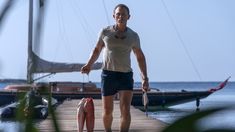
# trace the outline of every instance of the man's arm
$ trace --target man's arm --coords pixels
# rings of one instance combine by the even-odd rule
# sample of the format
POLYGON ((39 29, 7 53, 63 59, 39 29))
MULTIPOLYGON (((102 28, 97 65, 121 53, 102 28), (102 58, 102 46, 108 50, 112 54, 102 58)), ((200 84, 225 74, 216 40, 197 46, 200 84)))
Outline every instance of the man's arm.
POLYGON ((146 60, 144 55, 141 49, 139 48, 133 48, 133 51, 137 59, 138 64, 141 72, 142 82, 142 87, 144 91, 147 91, 149 88, 148 78, 147 73, 147 69, 146 60))
POLYGON ((104 43, 102 41, 98 41, 95 47, 92 52, 90 57, 86 65, 81 68, 81 72, 84 73, 89 74, 89 73, 91 69, 91 67, 98 58, 104 46, 104 43))

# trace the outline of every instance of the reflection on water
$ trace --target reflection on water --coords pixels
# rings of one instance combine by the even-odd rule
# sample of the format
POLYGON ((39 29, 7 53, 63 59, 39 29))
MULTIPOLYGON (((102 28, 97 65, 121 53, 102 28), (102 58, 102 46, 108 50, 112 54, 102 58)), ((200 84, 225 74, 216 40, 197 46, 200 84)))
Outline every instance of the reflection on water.
MULTIPOLYGON (((220 111, 205 118, 204 118, 198 122, 197 123, 200 129, 205 130, 211 128, 228 128, 235 129, 235 120, 234 115, 235 111, 235 107, 232 107, 232 108, 227 110, 220 111)), ((190 102, 192 103, 188 103, 171 107, 166 109, 160 109, 154 112, 151 112, 149 115, 155 118, 167 123, 167 124, 171 124, 172 123, 178 119, 182 118, 182 117, 195 112, 196 111, 196 107, 195 102, 190 102)), ((214 97, 209 97, 201 101, 200 108, 200 110, 204 110, 210 108, 220 107, 227 106, 231 107, 232 106, 235 106, 235 96, 218 96, 214 97)))
POLYGON ((7 132, 16 132, 24 129, 24 125, 22 123, 14 121, 15 120, 0 120, 0 131, 7 132))

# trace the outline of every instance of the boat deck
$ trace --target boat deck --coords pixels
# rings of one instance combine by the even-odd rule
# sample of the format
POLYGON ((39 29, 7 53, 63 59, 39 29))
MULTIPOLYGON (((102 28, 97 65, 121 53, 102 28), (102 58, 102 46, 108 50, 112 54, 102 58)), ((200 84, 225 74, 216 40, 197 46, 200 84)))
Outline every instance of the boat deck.
MULTIPOLYGON (((59 123, 60 130, 64 132, 73 132, 77 131, 76 116, 76 114, 77 106, 80 100, 79 99, 75 99, 73 100, 65 101, 60 105, 58 106, 56 110, 58 123, 59 123)), ((158 120, 154 119, 150 117, 146 117, 145 113, 136 108, 132 106, 131 107, 131 112, 132 120, 130 128, 130 131, 137 132, 135 131, 155 132, 160 132, 166 125, 166 124, 158 120)), ((102 103, 100 99, 96 99, 94 100, 95 110, 95 127, 94 131, 104 131, 104 129, 102 119, 102 103)), ((51 120, 51 116, 50 116, 45 120, 40 121, 42 122, 37 123, 37 127, 38 127, 40 132, 50 132, 54 131, 54 129, 51 120)), ((119 131, 119 119, 120 115, 119 106, 119 101, 115 101, 114 104, 114 113, 113 117, 114 117, 113 121, 112 130, 115 131, 119 131)))

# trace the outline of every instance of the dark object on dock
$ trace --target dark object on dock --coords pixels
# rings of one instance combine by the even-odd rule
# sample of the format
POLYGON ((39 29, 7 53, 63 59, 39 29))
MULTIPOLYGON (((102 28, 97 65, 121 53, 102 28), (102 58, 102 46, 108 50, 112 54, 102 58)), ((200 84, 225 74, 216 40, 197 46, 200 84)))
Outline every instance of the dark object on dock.
MULTIPOLYGON (((0 117, 3 118, 15 118, 17 113, 17 109, 19 108, 20 104, 21 103, 16 102, 14 103, 13 103, 2 108, 0 112, 0 117)), ((32 110, 33 112, 33 118, 40 119, 46 119, 48 115, 48 107, 44 105, 38 105, 34 106, 32 110)))
POLYGON ((25 117, 30 116, 33 118, 39 119, 43 119, 47 118, 48 114, 48 104, 47 100, 41 97, 41 95, 34 90, 31 90, 27 92, 23 99, 8 105, 2 108, 1 107, 0 116, 2 118, 15 118, 17 113, 21 106, 23 106, 23 109, 21 110, 23 113, 25 117))

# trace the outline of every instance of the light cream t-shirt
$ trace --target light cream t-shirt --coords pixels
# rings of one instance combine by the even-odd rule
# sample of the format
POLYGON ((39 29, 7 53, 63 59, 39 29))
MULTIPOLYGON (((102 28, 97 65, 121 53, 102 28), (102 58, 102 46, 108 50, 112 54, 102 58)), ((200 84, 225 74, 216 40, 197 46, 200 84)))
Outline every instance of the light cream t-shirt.
POLYGON ((132 71, 130 55, 133 47, 140 48, 140 42, 138 34, 128 27, 127 26, 127 30, 121 34, 122 38, 117 38, 117 30, 116 32, 113 25, 111 26, 109 26, 103 29, 102 30, 99 35, 98 41, 102 41, 104 43, 103 60, 103 69, 105 70, 123 72, 128 72, 132 71))

